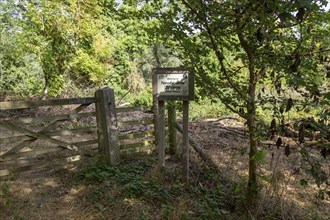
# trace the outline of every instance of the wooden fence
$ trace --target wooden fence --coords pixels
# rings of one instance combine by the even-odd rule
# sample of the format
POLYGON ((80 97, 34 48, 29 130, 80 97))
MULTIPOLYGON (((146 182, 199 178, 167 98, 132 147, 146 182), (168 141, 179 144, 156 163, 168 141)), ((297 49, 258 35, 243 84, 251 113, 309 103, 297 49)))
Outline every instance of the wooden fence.
POLYGON ((153 121, 152 117, 145 119, 136 119, 130 115, 139 109, 131 107, 116 108, 114 93, 112 89, 103 89, 95 92, 95 97, 87 98, 60 99, 50 100, 8 102, 0 102, 0 177, 5 176, 11 173, 40 168, 47 166, 63 165, 69 162, 75 162, 80 160, 84 157, 99 155, 108 163, 114 165, 119 162, 121 156, 139 152, 149 152, 154 149, 154 140, 153 121))

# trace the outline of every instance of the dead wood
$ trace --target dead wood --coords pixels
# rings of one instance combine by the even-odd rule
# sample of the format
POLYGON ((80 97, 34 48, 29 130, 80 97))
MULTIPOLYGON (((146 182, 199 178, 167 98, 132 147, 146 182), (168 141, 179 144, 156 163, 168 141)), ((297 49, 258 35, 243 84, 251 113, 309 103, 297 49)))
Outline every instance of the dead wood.
MULTIPOLYGON (((205 151, 203 146, 202 146, 195 141, 190 135, 188 135, 189 143, 202 159, 204 161, 213 168, 218 169, 219 169, 219 167, 205 151)), ((182 126, 177 122, 176 123, 176 127, 178 131, 182 134, 183 132, 182 126)))

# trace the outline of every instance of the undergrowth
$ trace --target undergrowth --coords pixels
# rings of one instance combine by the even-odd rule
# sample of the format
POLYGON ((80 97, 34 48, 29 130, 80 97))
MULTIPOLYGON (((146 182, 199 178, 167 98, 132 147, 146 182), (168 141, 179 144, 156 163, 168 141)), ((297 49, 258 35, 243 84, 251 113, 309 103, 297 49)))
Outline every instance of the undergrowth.
POLYGON ((90 196, 93 197, 94 206, 106 216, 108 208, 124 201, 129 201, 139 207, 139 211, 132 208, 133 212, 130 217, 134 219, 153 219, 157 218, 166 219, 227 219, 230 213, 239 211, 242 198, 242 194, 238 191, 235 191, 235 185, 226 183, 216 171, 208 169, 202 172, 198 171, 193 171, 198 173, 198 178, 192 178, 190 186, 186 187, 181 183, 181 170, 180 165, 165 169, 164 174, 158 172, 155 159, 148 158, 138 161, 134 161, 114 167, 108 166, 101 163, 97 163, 93 166, 83 171, 79 174, 80 180, 90 184, 98 184, 90 196), (227 198, 231 194, 230 199, 227 198), (141 208, 143 212, 141 215, 141 208))
POLYGON ((281 197, 275 197, 263 190, 261 193, 260 204, 253 209, 245 206, 245 183, 244 179, 236 178, 232 178, 229 173, 219 172, 219 170, 212 169, 203 163, 197 162, 193 160, 190 165, 190 182, 189 186, 183 185, 181 177, 182 171, 179 158, 173 157, 169 158, 166 162, 166 166, 164 172, 160 173, 157 167, 157 160, 151 156, 140 160, 123 161, 120 165, 113 167, 105 165, 99 162, 79 173, 79 181, 84 185, 91 186, 88 191, 83 195, 91 204, 99 215, 103 218, 112 217, 109 219, 229 219, 305 219, 324 219, 323 217, 315 218, 316 214, 307 215, 299 206, 281 197))

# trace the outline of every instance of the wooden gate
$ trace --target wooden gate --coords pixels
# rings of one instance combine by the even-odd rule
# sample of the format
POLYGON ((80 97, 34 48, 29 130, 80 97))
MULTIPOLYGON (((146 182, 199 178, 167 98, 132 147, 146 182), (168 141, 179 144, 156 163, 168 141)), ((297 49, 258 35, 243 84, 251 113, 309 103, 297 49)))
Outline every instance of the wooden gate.
POLYGON ((5 176, 11 173, 25 171, 50 166, 67 164, 69 162, 75 162, 80 160, 84 157, 99 155, 108 163, 114 165, 119 162, 120 156, 127 155, 139 152, 150 152, 154 147, 154 140, 153 123, 152 115, 145 117, 138 108, 128 107, 116 108, 112 89, 104 89, 96 92, 96 97, 86 98, 60 99, 50 100, 7 102, 0 102, 0 177, 5 176), (139 115, 133 117, 132 114, 139 115))
POLYGON ((1 165, 0 176, 8 175, 13 172, 22 171, 48 166, 50 164, 44 162, 46 161, 54 163, 79 161, 82 155, 93 155, 92 148, 85 148, 85 146, 90 146, 99 142, 95 137, 97 130, 93 119, 96 115, 95 111, 87 111, 88 107, 96 102, 96 98, 76 98, 74 99, 64 99, 35 101, 3 102, 0 103, 1 116, 0 125, 0 144, 1 148, 0 153, 1 156, 0 161, 1 165), (66 111, 70 111, 67 113, 62 113, 66 111), (91 123, 84 123, 89 121, 91 123))

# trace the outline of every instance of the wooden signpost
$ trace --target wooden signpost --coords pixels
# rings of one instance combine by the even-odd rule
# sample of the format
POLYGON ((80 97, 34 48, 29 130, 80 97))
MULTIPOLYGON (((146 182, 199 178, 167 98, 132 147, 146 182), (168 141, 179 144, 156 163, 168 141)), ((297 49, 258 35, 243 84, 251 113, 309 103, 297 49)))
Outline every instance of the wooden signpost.
MULTIPOLYGON (((165 166, 165 101, 174 100, 183 101, 183 135, 182 152, 183 174, 183 180, 187 185, 189 181, 189 150, 188 146, 189 142, 188 132, 189 112, 189 101, 194 99, 194 80, 193 75, 189 73, 189 68, 156 68, 153 72, 153 94, 158 103, 157 126, 156 130, 157 134, 158 156, 158 160, 160 169, 163 170, 165 166)), ((172 131, 170 134, 170 144, 173 148, 169 150, 173 152, 177 151, 173 146, 176 138, 172 131)), ((172 125, 173 118, 169 119, 169 130, 176 127, 172 125)), ((169 115, 175 116, 175 111, 172 106, 170 108, 169 115)))

